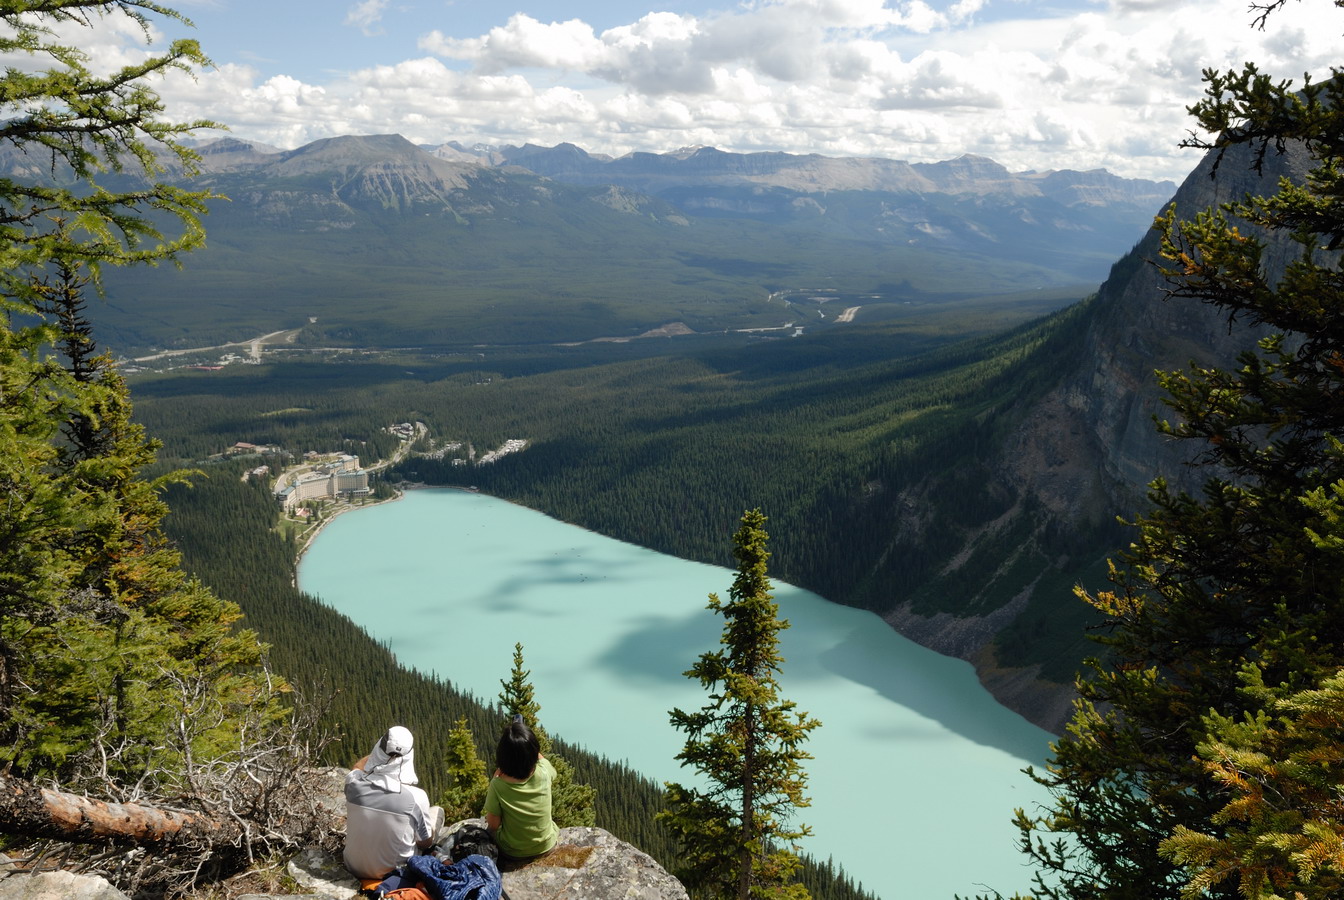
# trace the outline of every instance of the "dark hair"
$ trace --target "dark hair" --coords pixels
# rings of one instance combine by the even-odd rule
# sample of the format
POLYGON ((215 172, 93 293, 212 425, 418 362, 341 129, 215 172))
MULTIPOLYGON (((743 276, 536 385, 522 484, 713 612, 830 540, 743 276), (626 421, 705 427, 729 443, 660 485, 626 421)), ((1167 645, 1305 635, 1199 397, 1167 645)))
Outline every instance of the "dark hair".
POLYGON ((524 780, 530 777, 540 755, 539 741, 520 715, 516 715, 510 723, 506 725, 497 745, 496 758, 496 767, 508 777, 524 780))

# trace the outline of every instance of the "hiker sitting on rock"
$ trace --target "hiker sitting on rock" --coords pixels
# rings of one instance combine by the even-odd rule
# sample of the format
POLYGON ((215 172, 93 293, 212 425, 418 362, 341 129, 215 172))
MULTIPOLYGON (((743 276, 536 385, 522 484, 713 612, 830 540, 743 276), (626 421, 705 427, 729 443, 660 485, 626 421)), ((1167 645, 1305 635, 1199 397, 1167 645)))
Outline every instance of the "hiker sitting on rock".
POLYGON ((407 728, 395 725, 381 737, 369 755, 358 761, 347 777, 345 787, 346 809, 346 837, 343 859, 348 870, 363 881, 381 880, 397 872, 418 849, 431 846, 443 821, 443 809, 431 806, 425 791, 417 786, 419 780, 414 767, 413 736, 407 728))
POLYGON ((559 831, 551 816, 552 805, 551 786, 555 776, 555 768, 540 752, 538 739, 519 714, 505 728, 498 743, 496 757, 497 768, 488 786, 484 809, 488 829, 495 838, 504 857, 525 859, 547 853, 555 846, 559 831))

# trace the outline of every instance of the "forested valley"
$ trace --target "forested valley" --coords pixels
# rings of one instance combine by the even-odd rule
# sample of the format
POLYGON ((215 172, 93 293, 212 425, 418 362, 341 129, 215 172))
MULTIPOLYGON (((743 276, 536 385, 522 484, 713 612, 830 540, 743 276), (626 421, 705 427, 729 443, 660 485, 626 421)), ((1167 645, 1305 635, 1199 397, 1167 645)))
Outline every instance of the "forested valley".
MULTIPOLYGON (((936 577, 967 529, 1013 505, 1015 497, 983 491, 985 451, 999 437, 995 429, 1048 384, 1057 361, 1075 342, 1088 307, 1081 304, 1061 314, 969 340, 893 328, 688 349, 612 362, 594 365, 593 355, 562 348, 520 349, 482 361, 472 352, 445 359, 374 360, 337 365, 295 362, 136 379, 137 413, 175 461, 201 460, 240 441, 304 450, 344 449, 370 461, 389 456, 396 440, 383 430, 394 421, 423 421, 430 431, 422 450, 460 442, 458 451, 412 456, 383 477, 419 483, 477 487, 584 527, 684 558, 724 564, 724 539, 742 510, 758 505, 772 517, 777 577, 851 605, 879 608, 893 596, 915 596, 924 609, 974 615, 976 608, 955 605, 971 595, 990 607, 1036 574, 1039 559, 1022 558, 1020 572, 1005 571, 999 591, 957 591, 936 577), (936 524, 932 538, 879 566, 906 516, 936 524), (526 439, 529 448, 488 465, 459 465, 471 447, 482 453, 512 438, 526 439), (933 477, 942 485, 913 510, 891 500, 933 477)), ((1025 625, 1036 632, 1020 653, 1050 665, 1050 676, 1066 682, 1082 654, 1076 624, 1052 611, 1025 625), (1058 642, 1041 642, 1038 632, 1048 624, 1059 632, 1058 642)), ((1071 537, 1077 554, 1101 556, 1107 535, 1071 537)), ((996 549, 1006 556, 1032 544, 1032 534, 1008 533, 996 549)), ((189 492, 174 503, 195 503, 189 492)))

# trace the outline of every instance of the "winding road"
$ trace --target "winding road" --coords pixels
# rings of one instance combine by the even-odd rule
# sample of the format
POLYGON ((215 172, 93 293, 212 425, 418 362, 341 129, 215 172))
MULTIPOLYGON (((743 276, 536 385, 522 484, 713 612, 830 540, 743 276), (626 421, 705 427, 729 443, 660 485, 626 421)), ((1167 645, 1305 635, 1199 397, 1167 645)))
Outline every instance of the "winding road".
POLYGON ((149 362, 165 358, 237 347, 246 347, 253 361, 260 361, 262 350, 266 344, 277 343, 293 343, 302 329, 295 328, 277 331, 248 340, 227 343, 214 346, 163 351, 159 353, 132 359, 135 363, 149 362))

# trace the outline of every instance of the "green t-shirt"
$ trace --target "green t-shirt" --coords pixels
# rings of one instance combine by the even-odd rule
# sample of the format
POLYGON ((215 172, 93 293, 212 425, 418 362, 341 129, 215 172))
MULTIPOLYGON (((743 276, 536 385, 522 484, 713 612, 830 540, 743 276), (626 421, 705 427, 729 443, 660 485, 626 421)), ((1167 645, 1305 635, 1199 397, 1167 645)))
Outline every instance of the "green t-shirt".
POLYGON ((483 812, 500 817, 501 823, 495 838, 504 854, 517 858, 525 858, 547 852, 555 845, 559 830, 551 817, 552 804, 551 785, 556 772, 548 760, 541 758, 529 778, 523 783, 513 783, 499 777, 493 777, 489 783, 483 812))

